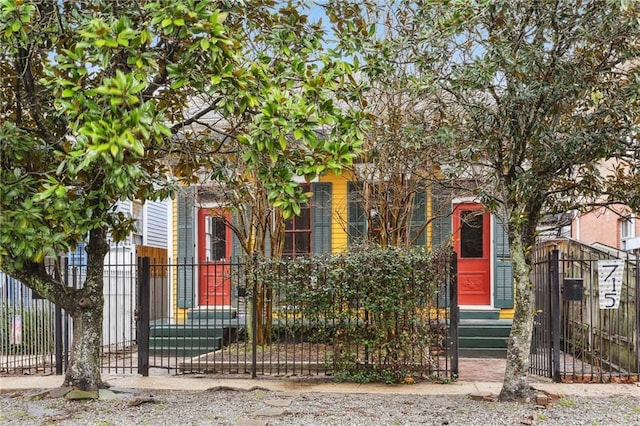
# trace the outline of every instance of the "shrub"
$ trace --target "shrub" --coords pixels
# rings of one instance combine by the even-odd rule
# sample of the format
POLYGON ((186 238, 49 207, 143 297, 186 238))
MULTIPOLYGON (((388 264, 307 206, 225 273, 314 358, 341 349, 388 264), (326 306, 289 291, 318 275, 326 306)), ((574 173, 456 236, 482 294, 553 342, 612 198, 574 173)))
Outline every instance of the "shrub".
POLYGON ((420 248, 409 249, 393 248, 383 249, 377 246, 368 245, 355 248, 343 254, 298 258, 286 261, 269 259, 260 261, 255 270, 257 280, 272 291, 276 320, 273 330, 276 339, 285 338, 296 341, 326 342, 333 346, 331 369, 339 380, 398 382, 410 375, 431 370, 435 366, 434 354, 440 353, 446 344, 446 330, 440 304, 448 272, 449 248, 432 253, 420 248))

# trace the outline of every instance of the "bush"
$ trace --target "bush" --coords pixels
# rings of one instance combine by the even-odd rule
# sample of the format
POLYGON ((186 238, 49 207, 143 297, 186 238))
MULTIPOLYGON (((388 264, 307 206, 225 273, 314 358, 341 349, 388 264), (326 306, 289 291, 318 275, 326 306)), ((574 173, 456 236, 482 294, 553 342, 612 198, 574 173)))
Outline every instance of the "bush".
POLYGON ((418 372, 434 368, 434 354, 440 354, 446 343, 446 328, 440 303, 448 273, 449 248, 432 253, 422 249, 381 248, 369 245, 356 248, 343 254, 298 258, 289 261, 275 260, 261 260, 254 271, 263 288, 270 288, 276 310, 272 332, 275 339, 329 343, 333 346, 332 371, 339 380, 371 381, 398 381, 418 372))

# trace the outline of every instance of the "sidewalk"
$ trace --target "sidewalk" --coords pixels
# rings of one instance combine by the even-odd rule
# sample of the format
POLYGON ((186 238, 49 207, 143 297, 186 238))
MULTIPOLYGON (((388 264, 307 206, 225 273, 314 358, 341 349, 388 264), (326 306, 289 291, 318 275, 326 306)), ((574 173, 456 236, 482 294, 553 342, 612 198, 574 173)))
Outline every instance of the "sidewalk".
MULTIPOLYGON (((421 383, 392 385, 378 384, 335 383, 315 380, 269 379, 239 379, 211 378, 202 375, 184 376, 111 376, 107 375, 102 377, 115 389, 151 390, 179 390, 202 391, 215 388, 227 388, 239 390, 248 390, 259 388, 277 392, 290 392, 309 393, 313 392, 336 393, 414 394, 419 395, 439 395, 498 394, 502 386, 501 382, 471 381, 460 380, 450 384, 421 383)), ((531 380, 533 388, 550 394, 592 396, 621 395, 640 396, 640 384, 564 384, 531 380)), ((20 376, 18 377, 0 377, 0 391, 5 392, 29 389, 49 389, 62 386, 63 376, 20 376)))

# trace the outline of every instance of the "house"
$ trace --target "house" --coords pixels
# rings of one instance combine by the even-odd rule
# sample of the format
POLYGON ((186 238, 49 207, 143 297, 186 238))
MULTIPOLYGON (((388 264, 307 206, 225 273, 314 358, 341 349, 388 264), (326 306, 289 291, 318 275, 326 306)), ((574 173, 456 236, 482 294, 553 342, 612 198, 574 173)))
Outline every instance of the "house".
MULTIPOLYGON (((118 202, 116 211, 136 220, 136 230, 124 240, 118 243, 111 241, 109 251, 105 257, 104 282, 103 292, 104 296, 103 327, 103 345, 117 347, 130 345, 136 338, 136 327, 135 318, 137 291, 136 270, 138 256, 150 256, 157 262, 166 264, 169 239, 171 200, 141 202, 126 200, 118 202)), ((82 285, 86 275, 87 255, 84 249, 84 244, 79 244, 74 251, 66 254, 66 279, 69 285, 76 287, 82 285)), ((168 295, 168 280, 166 275, 154 281, 155 287, 151 295, 152 299, 159 299, 164 295, 168 295)), ((154 311, 152 319, 165 317, 169 315, 168 302, 159 300, 154 303, 158 308, 154 311)))
POLYGON ((620 250, 627 251, 640 249, 640 227, 638 223, 636 212, 633 211, 627 206, 619 204, 609 206, 596 208, 585 213, 576 213, 573 217, 571 223, 571 238, 586 244, 600 244, 620 250))
MULTIPOLYGON (((136 256, 152 256, 156 261, 166 263, 169 239, 171 200, 160 201, 150 201, 143 204, 135 201, 120 201, 116 209, 125 215, 136 219, 137 230, 121 243, 111 243, 109 253, 105 256, 104 285, 103 290, 104 300, 102 344, 117 352, 132 346, 136 338, 136 309, 137 289, 136 256)), ((51 302, 45 300, 19 281, 0 270, 0 304, 6 308, 0 314, 0 355, 18 354, 23 351, 25 363, 12 365, 6 364, 8 358, 4 357, 0 368, 20 368, 49 359, 54 347, 55 311, 51 302), (48 330, 36 339, 33 335, 43 326, 48 330), (27 357, 38 353, 39 357, 27 357), (34 318, 38 319, 35 327, 34 318)), ((79 244, 76 249, 60 257, 62 276, 68 286, 80 288, 86 277, 87 256, 83 244, 79 244)), ((151 296, 161 308, 155 309, 156 317, 161 318, 169 316, 168 275, 156 274, 151 296), (166 295, 167 301, 161 300, 166 295)), ((72 335, 72 321, 65 320, 61 323, 60 336, 72 335)), ((54 268, 53 259, 47 259, 45 266, 54 268)))
MULTIPOLYGON (((513 281, 507 234, 497 219, 480 204, 470 198, 441 197, 423 187, 413 195, 413 207, 407 220, 405 236, 415 244, 435 247, 451 239, 458 256, 459 303, 464 317, 499 320, 513 318, 513 281)), ((185 318, 187 311, 208 306, 226 306, 232 304, 233 290, 229 281, 225 281, 225 264, 243 254, 227 222, 233 214, 223 202, 206 196, 209 191, 203 186, 191 186, 180 192, 174 205, 173 252, 178 262, 208 264, 197 272, 185 267, 174 280, 173 305, 175 319, 185 318), (210 296, 213 287, 224 290, 215 292, 215 299, 210 296)), ((308 206, 304 208, 299 216, 286 222, 284 256, 293 256, 342 251, 366 235, 375 235, 376 218, 379 212, 367 205, 367 200, 359 192, 362 182, 357 182, 352 172, 346 171, 341 175, 327 174, 307 184, 313 195, 308 206)))

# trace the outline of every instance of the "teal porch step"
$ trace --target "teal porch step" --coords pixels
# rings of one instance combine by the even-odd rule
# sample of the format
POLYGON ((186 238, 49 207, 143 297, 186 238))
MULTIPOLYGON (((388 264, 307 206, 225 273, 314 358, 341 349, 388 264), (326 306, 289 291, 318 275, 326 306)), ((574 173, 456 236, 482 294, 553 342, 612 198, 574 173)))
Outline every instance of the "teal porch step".
POLYGON ((236 340, 239 329, 245 326, 246 319, 239 317, 232 318, 224 317, 207 316, 203 310, 197 319, 178 323, 170 319, 155 320, 150 324, 149 337, 149 345, 150 353, 156 356, 184 358, 196 356, 221 349, 224 344, 228 344, 236 340))
POLYGON ((157 348, 192 348, 216 350, 221 348, 222 344, 222 337, 191 337, 187 339, 173 336, 164 336, 160 337, 150 337, 150 347, 157 348))
POLYGON ((476 310, 472 309, 465 309, 460 311, 460 319, 478 319, 495 320, 499 320, 500 310, 498 309, 487 309, 479 310, 481 309, 476 310))
POLYGON ((231 306, 203 306, 196 308, 190 309, 187 311, 186 320, 188 322, 214 321, 217 320, 229 320, 237 318, 237 309, 231 306))
POLYGON ((506 351, 510 332, 512 324, 512 320, 483 318, 485 319, 461 319, 458 330, 459 342, 459 355, 462 357, 474 357, 478 358, 489 357, 506 357, 506 351))
POLYGON ((224 333, 225 328, 219 325, 212 324, 211 326, 203 325, 179 324, 172 324, 170 325, 150 326, 150 337, 163 337, 194 338, 194 339, 202 337, 222 337, 224 333))
POLYGON ((157 356, 170 357, 191 357, 200 355, 218 350, 222 348, 222 337, 209 338, 195 337, 186 338, 182 337, 168 337, 154 337, 150 338, 150 354, 157 356))

